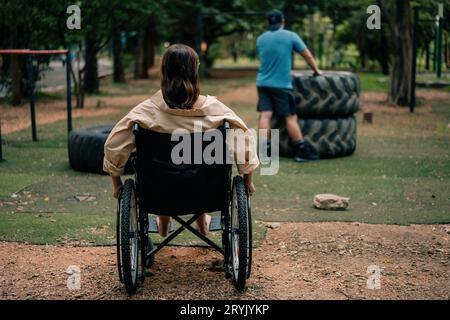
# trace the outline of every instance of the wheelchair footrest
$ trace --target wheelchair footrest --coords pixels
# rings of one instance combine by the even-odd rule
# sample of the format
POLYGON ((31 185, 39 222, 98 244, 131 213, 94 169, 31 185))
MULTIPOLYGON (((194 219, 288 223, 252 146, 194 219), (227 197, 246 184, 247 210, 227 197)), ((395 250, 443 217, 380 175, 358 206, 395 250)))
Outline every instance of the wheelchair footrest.
MULTIPOLYGON (((222 230, 221 223, 221 217, 219 216, 213 216, 212 215, 210 224, 209 229, 210 232, 216 231, 220 231, 222 230)), ((148 232, 151 233, 158 233, 158 226, 156 221, 157 217, 156 216, 153 216, 149 217, 149 227, 148 232)), ((173 220, 171 220, 170 223, 169 229, 169 233, 170 233, 174 232, 175 228, 175 224, 173 220)))
POLYGON ((222 231, 221 220, 220 216, 212 216, 209 228, 209 231, 222 231))

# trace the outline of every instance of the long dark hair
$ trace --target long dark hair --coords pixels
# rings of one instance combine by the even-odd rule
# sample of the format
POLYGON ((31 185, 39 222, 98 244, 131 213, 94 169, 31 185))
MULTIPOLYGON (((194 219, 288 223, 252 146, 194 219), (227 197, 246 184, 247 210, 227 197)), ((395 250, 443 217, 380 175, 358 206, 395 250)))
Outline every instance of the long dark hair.
POLYGON ((200 93, 198 69, 199 65, 199 59, 197 53, 191 48, 185 45, 180 44, 176 44, 169 47, 164 54, 162 58, 161 71, 161 88, 164 100, 170 108, 179 109, 191 109, 196 101, 200 93))

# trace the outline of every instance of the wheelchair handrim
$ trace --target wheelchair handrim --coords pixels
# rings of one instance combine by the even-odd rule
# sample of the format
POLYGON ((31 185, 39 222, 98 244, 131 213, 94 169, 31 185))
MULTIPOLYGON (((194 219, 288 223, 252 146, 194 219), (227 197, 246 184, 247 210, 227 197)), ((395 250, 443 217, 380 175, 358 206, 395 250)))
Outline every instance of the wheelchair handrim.
POLYGON ((130 239, 130 255, 131 265, 132 279, 134 285, 137 280, 138 267, 139 245, 138 241, 139 237, 137 225, 137 212, 136 199, 135 194, 133 189, 132 201, 130 211, 130 233, 132 236, 130 239))
POLYGON ((232 198, 231 219, 231 231, 232 257, 233 261, 232 266, 234 278, 236 279, 238 278, 239 270, 239 225, 238 210, 238 206, 236 188, 233 188, 232 198))

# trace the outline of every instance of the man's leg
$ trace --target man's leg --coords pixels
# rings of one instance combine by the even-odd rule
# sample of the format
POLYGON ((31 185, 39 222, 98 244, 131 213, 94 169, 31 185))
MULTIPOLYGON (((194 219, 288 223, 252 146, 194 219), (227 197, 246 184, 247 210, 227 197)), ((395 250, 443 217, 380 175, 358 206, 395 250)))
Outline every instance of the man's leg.
POLYGON ((260 111, 259 122, 259 129, 262 130, 267 130, 267 134, 266 138, 269 139, 270 139, 271 120, 272 118, 273 112, 271 111, 262 111, 261 113, 260 111))
POLYGON ((298 118, 295 114, 286 117, 286 124, 289 135, 293 142, 294 142, 295 150, 294 160, 297 162, 304 162, 308 160, 305 157, 305 144, 302 133, 300 127, 298 123, 298 118))
POLYGON ((273 113, 272 111, 262 111, 261 113, 260 111, 259 124, 259 130, 266 130, 266 135, 265 137, 261 137, 261 141, 259 141, 260 146, 260 150, 266 150, 265 154, 261 154, 260 156, 263 163, 270 162, 271 152, 271 121, 273 113), (263 159, 266 157, 267 155, 267 159, 263 159))
POLYGON ((297 115, 286 116, 286 124, 288 132, 290 137, 294 143, 295 153, 294 157, 294 161, 299 162, 304 162, 314 160, 319 160, 319 156, 316 150, 306 145, 303 136, 302 132, 298 123, 297 115))
POLYGON ((289 114, 285 116, 286 121, 286 125, 288 132, 289 136, 294 143, 295 153, 294 157, 294 161, 299 162, 304 162, 314 160, 319 160, 319 155, 315 149, 305 143, 302 131, 298 123, 295 100, 293 95, 290 91, 286 91, 287 101, 284 105, 289 107, 289 110, 283 110, 283 114, 289 114))
POLYGON ((261 160, 265 163, 270 161, 270 151, 271 143, 270 145, 271 131, 271 123, 273 112, 273 101, 270 88, 262 87, 257 87, 258 95, 258 101, 257 110, 260 114, 259 117, 259 130, 266 130, 266 136, 262 137, 258 135, 261 138, 259 142, 259 151, 266 150, 265 154, 259 154, 261 160), (267 159, 262 159, 267 157, 267 159))
POLYGON ((299 126, 298 121, 297 115, 291 115, 286 117, 286 122, 288 133, 290 137, 294 142, 303 141, 303 135, 299 126))

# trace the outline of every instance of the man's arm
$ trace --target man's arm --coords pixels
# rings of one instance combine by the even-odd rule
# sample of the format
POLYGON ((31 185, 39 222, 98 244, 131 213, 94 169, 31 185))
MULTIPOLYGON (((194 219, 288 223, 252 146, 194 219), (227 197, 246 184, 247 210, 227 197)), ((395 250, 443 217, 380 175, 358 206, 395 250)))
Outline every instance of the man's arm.
POLYGON ((319 69, 316 61, 310 50, 307 48, 300 52, 300 55, 304 58, 307 63, 311 68, 314 72, 314 74, 315 76, 322 75, 322 73, 319 69))

